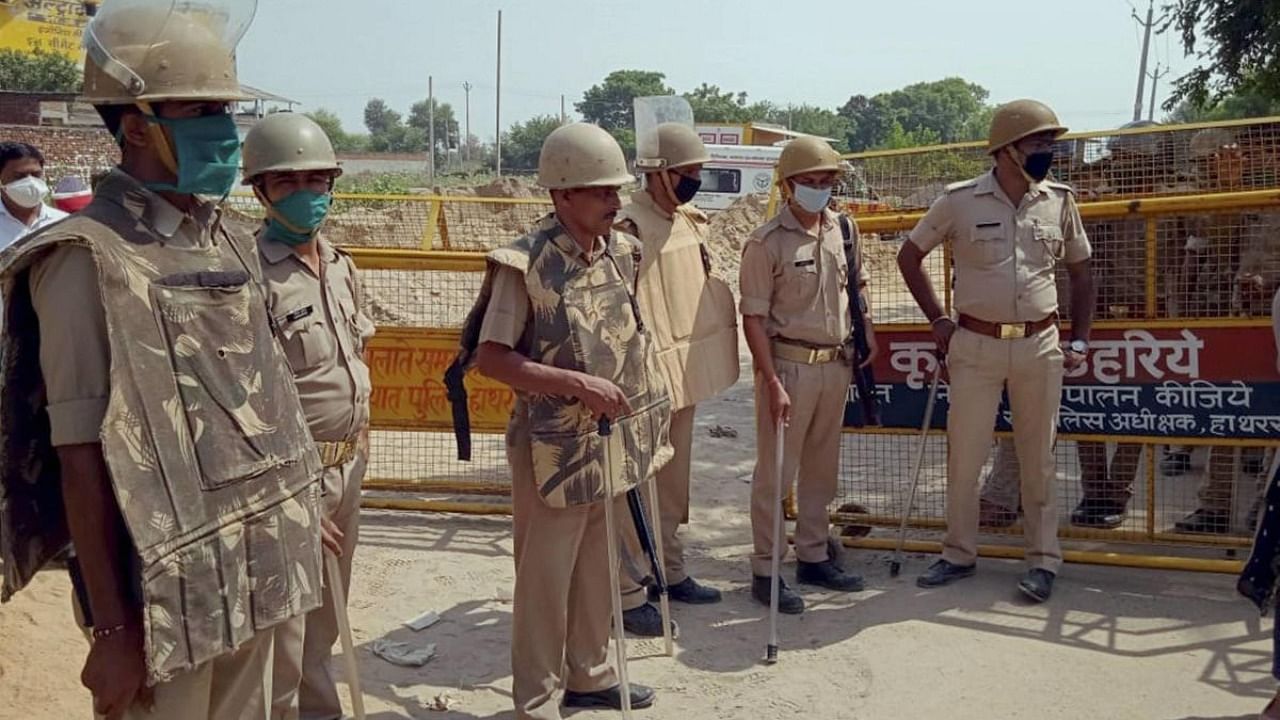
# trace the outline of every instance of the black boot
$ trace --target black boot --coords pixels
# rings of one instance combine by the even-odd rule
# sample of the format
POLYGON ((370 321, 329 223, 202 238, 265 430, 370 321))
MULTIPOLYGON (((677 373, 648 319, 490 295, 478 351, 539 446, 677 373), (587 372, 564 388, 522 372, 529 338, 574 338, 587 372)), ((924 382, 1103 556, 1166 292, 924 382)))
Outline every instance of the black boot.
POLYGON ((843 572, 832 560, 828 559, 817 563, 811 563, 802 561, 798 562, 797 573, 797 581, 802 584, 816 585, 840 592, 859 592, 865 587, 862 578, 855 574, 843 572))
POLYGON ((1042 603, 1048 600, 1051 595, 1055 577, 1054 573, 1042 568, 1035 568, 1030 570, 1024 578, 1019 582, 1018 587, 1021 592, 1033 600, 1042 603))
POLYGON ((917 578, 917 586, 923 588, 930 588, 943 586, 964 578, 970 577, 976 573, 976 565, 969 565, 963 566, 954 564, 944 559, 940 559, 929 567, 927 571, 917 578))
MULTIPOLYGON (((778 605, 780 614, 799 614, 803 612, 805 607, 803 599, 791 589, 787 585, 783 579, 779 577, 779 598, 778 605)), ((770 606, 771 594, 771 577, 753 575, 752 584, 752 596, 758 602, 766 606, 770 606)))
POLYGON ((1120 502, 1104 499, 1086 497, 1082 499, 1072 513, 1070 520, 1071 524, 1075 526, 1089 528, 1115 529, 1123 525, 1127 511, 1127 502, 1120 502))
MULTIPOLYGON (((661 614, 660 610, 648 602, 635 608, 623 612, 623 624, 625 632, 638 637, 663 637, 663 630, 661 614)), ((673 619, 671 625, 673 638, 678 634, 678 627, 673 619)))
MULTIPOLYGON (((563 706, 573 708, 609 708, 621 711, 622 705, 621 689, 619 685, 609 689, 591 692, 578 692, 567 690, 564 696, 563 706)), ((656 697, 655 691, 647 686, 631 683, 629 689, 632 709, 642 709, 650 707, 654 704, 656 697)))
MULTIPOLYGON (((700 584, 691 577, 686 577, 685 580, 668 587, 668 597, 673 601, 689 604, 713 604, 721 601, 722 595, 720 590, 700 584)), ((656 602, 659 598, 655 589, 650 586, 649 597, 650 602, 656 602)))
POLYGON ((1208 534, 1227 534, 1229 527, 1229 511, 1210 510, 1202 508, 1195 511, 1175 524, 1176 531, 1183 533, 1208 534))

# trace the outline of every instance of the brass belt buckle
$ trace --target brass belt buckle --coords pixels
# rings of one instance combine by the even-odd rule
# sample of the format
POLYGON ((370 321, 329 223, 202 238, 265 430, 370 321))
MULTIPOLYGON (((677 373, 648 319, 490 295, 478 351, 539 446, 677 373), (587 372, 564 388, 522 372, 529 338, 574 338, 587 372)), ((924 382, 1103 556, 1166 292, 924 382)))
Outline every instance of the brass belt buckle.
POLYGON ((814 348, 807 348, 808 356, 806 364, 812 365, 821 362, 820 354, 821 350, 814 348))
POLYGON ((1002 323, 997 326, 999 330, 999 339, 1020 339, 1026 337, 1026 323, 1012 323, 1008 324, 1002 323))

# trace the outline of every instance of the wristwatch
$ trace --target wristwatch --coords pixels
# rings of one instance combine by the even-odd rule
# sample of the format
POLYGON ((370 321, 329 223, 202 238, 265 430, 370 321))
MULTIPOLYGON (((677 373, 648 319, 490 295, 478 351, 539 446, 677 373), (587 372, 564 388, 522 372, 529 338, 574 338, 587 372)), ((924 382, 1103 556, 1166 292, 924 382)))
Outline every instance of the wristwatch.
POLYGON ((1068 345, 1068 349, 1072 352, 1078 354, 1087 354, 1089 347, 1087 341, 1080 339, 1072 339, 1068 345))

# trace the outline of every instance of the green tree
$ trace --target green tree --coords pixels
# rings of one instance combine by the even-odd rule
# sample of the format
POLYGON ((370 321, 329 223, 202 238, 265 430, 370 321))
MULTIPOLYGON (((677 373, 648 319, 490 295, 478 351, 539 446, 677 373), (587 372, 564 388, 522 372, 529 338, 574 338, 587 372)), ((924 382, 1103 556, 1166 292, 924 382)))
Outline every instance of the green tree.
POLYGON ((367 102, 364 112, 364 123, 371 136, 385 135, 392 132, 401 125, 401 115, 393 110, 381 98, 373 98, 367 102))
POLYGON ((1172 94, 1163 107, 1172 111, 1185 99, 1195 107, 1207 107, 1230 94, 1244 91, 1268 98, 1280 98, 1280 3, 1275 0, 1175 0, 1171 19, 1164 29, 1172 26, 1180 33, 1185 54, 1196 57, 1199 64, 1174 82, 1172 94))
POLYGON ((1225 95, 1214 101, 1203 104, 1198 104, 1189 99, 1182 100, 1165 118, 1165 122, 1181 123, 1206 122, 1267 116, 1280 114, 1280 99, 1266 96, 1253 88, 1249 87, 1225 95))
POLYGON ((695 121, 706 123, 744 123, 756 119, 749 116, 751 109, 747 103, 747 92, 724 92, 717 86, 704 83, 692 91, 684 93, 684 97, 688 100, 693 110, 695 121))
MULTIPOLYGON (((436 149, 437 158, 441 161, 449 148, 460 147, 460 133, 454 110, 450 104, 434 100, 435 104, 434 120, 436 149)), ((431 126, 430 101, 423 100, 411 106, 407 125, 422 131, 424 137, 428 137, 428 132, 431 126)))
POLYGON ((72 93, 81 91, 82 75, 75 62, 63 55, 41 50, 36 50, 30 53, 9 49, 0 50, 0 87, 6 90, 30 92, 61 92, 72 93))
POLYGON ((575 104, 575 109, 586 121, 595 123, 618 136, 615 131, 633 131, 634 121, 633 99, 637 97, 674 94, 673 90, 665 85, 665 74, 658 72, 631 70, 618 70, 609 74, 602 83, 593 86, 584 93, 582 101, 575 104))
POLYGON ((986 103, 989 93, 982 86, 954 77, 937 81, 912 84, 903 88, 870 97, 855 95, 841 107, 839 114, 849 120, 848 143, 854 151, 883 146, 888 140, 895 123, 907 134, 929 131, 936 133, 938 142, 949 143, 975 139, 985 134, 990 110, 986 103))
POLYGON ((523 122, 513 124, 509 130, 503 134, 502 151, 503 167, 515 170, 536 170, 542 145, 548 135, 560 125, 560 117, 551 115, 537 115, 523 122))
POLYGON ((842 152, 848 151, 847 140, 850 124, 848 119, 831 110, 806 104, 782 107, 766 103, 758 104, 760 114, 752 119, 768 122, 787 127, 793 131, 826 137, 834 138, 833 147, 842 152))

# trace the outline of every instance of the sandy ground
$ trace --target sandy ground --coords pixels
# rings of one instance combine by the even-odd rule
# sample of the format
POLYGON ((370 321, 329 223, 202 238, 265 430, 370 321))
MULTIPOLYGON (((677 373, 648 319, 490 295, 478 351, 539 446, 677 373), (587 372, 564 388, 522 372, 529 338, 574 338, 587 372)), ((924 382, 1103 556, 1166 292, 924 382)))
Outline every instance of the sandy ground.
MULTIPOLYGON (((1269 675, 1271 626, 1235 595, 1231 576, 1067 566, 1050 605, 1028 606, 1013 589, 1022 567, 1016 562, 984 560, 979 576, 947 589, 922 592, 911 580, 931 559, 912 555, 900 579, 889 578, 886 553, 847 550, 844 562, 867 576, 869 590, 851 596, 805 590, 809 610, 802 616, 781 618, 782 660, 772 667, 761 664, 767 632, 766 614, 748 595, 749 522, 746 512, 754 437, 750 422, 750 386, 742 381, 729 394, 702 406, 697 423, 693 523, 686 531, 692 573, 726 592, 722 605, 675 608, 682 630, 675 659, 662 658, 658 641, 629 642, 632 678, 660 689, 659 704, 638 717, 665 718, 999 718, 1147 718, 1167 720, 1252 719, 1276 687, 1269 675), (733 426, 739 438, 715 438, 707 432, 715 425, 733 426)), ((510 596, 513 580, 511 532, 508 519, 365 511, 350 610, 371 718, 510 718, 510 596), (370 645, 382 636, 418 644, 437 643, 439 656, 421 669, 397 668, 372 655, 370 645), (442 622, 417 634, 399 624, 428 609, 442 614, 442 622), (428 709, 442 695, 456 703, 448 713, 428 709)), ((48 571, 0 612, 0 717, 45 720, 88 717, 89 699, 77 680, 86 645, 71 623, 68 583, 61 571, 48 571)))

